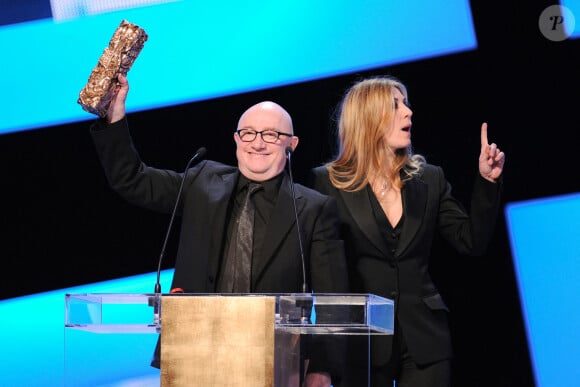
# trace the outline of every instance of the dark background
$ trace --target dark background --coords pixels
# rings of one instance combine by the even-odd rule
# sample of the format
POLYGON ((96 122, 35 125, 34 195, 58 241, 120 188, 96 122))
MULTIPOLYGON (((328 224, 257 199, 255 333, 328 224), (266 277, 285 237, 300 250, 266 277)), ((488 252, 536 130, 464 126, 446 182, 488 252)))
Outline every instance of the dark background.
MULTIPOLYGON (((150 111, 129 114, 128 118, 137 148, 145 162, 158 167, 182 170, 195 150, 201 146, 208 148, 208 158, 234 164, 233 132, 240 114, 253 103, 267 99, 280 103, 293 115, 296 134, 302 139, 293 157, 294 178, 303 182, 309 169, 325 161, 334 153, 333 112, 345 89, 362 77, 381 74, 394 74, 407 85, 414 114, 413 141, 415 151, 426 156, 429 162, 443 166, 458 198, 467 204, 477 168, 481 122, 489 122, 489 138, 506 153, 504 203, 579 191, 577 118, 580 54, 580 39, 552 42, 543 36, 538 27, 539 15, 551 2, 494 5, 483 0, 471 2, 478 43, 477 50, 331 78, 150 111)), ((170 216, 126 205, 108 186, 97 159, 88 131, 90 121, 0 136, 1 191, 0 228, 4 280, 0 282, 0 299, 155 271, 170 216)), ((451 322, 456 351, 455 378, 457 386, 534 386, 503 211, 488 253, 479 259, 460 256, 438 239, 435 245, 432 272, 451 310, 451 322)), ((162 268, 172 268, 177 226, 170 241, 162 268)), ((176 81, 188 74, 175 74, 176 81)))

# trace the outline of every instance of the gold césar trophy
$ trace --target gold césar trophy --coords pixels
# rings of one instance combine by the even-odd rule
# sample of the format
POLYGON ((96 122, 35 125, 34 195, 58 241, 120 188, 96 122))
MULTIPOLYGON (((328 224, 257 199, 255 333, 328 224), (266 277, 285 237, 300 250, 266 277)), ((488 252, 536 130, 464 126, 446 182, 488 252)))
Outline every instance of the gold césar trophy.
POLYGON ((95 114, 102 118, 106 116, 108 108, 118 86, 117 81, 118 74, 126 75, 141 51, 148 36, 144 30, 138 26, 127 21, 123 20, 115 31, 108 45, 99 59, 97 64, 90 75, 87 83, 80 92, 78 102, 85 111, 95 114))

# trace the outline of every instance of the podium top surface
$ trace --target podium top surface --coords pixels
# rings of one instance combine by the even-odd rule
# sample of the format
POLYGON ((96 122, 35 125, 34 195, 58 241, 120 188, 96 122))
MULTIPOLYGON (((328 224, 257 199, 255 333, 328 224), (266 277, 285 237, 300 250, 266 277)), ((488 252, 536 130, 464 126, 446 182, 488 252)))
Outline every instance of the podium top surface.
POLYGON ((159 333, 162 329, 162 321, 161 300, 166 297, 190 297, 194 303, 196 298, 241 297, 275 297, 275 329, 302 334, 392 334, 394 323, 394 304, 392 300, 371 294, 335 293, 272 293, 268 294, 244 293, 200 293, 190 294, 186 293, 170 294, 138 293, 83 293, 65 295, 65 328, 83 330, 98 333, 159 333))
POLYGON ((365 304, 369 302, 379 304, 393 304, 392 300, 372 294, 360 293, 163 293, 159 294, 151 293, 78 293, 76 294, 66 294, 65 299, 72 301, 76 301, 97 302, 103 304, 123 304, 127 303, 132 304, 147 303, 151 297, 209 297, 266 297, 287 298, 314 298, 315 302, 320 303, 332 303, 365 304))

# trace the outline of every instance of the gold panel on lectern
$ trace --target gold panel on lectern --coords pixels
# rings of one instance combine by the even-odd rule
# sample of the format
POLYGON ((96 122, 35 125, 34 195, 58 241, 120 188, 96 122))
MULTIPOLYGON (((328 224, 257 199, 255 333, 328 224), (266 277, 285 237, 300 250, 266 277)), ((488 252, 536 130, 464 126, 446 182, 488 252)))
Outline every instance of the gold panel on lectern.
POLYGON ((161 386, 201 386, 205 387, 220 386, 274 386, 274 341, 275 299, 271 297, 164 297, 161 304, 163 329, 161 335, 161 386))

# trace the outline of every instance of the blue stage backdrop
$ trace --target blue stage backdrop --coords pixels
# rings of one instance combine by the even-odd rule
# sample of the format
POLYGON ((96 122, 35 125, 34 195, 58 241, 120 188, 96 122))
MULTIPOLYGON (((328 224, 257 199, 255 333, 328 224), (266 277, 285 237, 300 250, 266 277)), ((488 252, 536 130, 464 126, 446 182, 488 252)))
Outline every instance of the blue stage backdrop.
POLYGON ((528 344, 537 386, 547 386, 570 387, 577 386, 580 379, 580 368, 577 363, 580 358, 580 301, 579 293, 580 275, 580 193, 519 202, 507 205, 505 211, 508 224, 513 259, 519 287, 521 305, 527 332, 528 344))
POLYGON ((565 24, 567 28, 567 32, 569 33, 571 38, 576 38, 580 37, 580 0, 561 0, 560 4, 565 7, 570 11, 571 15, 568 15, 574 20, 564 20, 564 24, 565 24))
POLYGON ((0 134, 66 123, 93 118, 76 104, 78 95, 121 21, 126 20, 143 28, 150 37, 129 73, 133 85, 127 108, 131 111, 149 109, 310 80, 387 65, 474 49, 476 42, 469 2, 465 0, 450 0, 443 3, 424 0, 393 2, 380 0, 288 1, 162 1, 144 0, 122 1, 54 0, 50 9, 37 5, 46 1, 0 3, 0 12, 5 14, 0 25, 0 52, 9 53, 0 63, 0 85, 10 93, 0 93, 0 106, 9 106, 0 117, 0 134), (5 20, 12 13, 14 22, 5 20))
MULTIPOLYGON (((80 356, 66 356, 69 362, 66 373, 69 386, 144 386, 151 376, 158 382, 159 374, 157 370, 149 366, 156 340, 156 334, 103 334, 82 332, 67 334, 69 342, 65 343, 64 325, 65 321, 65 294, 101 293, 122 293, 135 294, 152 293, 156 280, 156 272, 64 289, 60 289, 49 292, 0 301, 0 339, 4 348, 0 356, 3 372, 0 378, 0 385, 8 387, 35 386, 51 387, 64 385, 65 368, 65 347, 74 352, 80 356), (137 355, 127 356, 132 347, 138 350, 137 355), (141 351, 136 345, 144 346, 141 351)), ((164 270, 161 274, 160 281, 163 289, 169 289, 174 270, 164 270)), ((118 310, 113 318, 123 322, 134 321, 125 316, 123 310, 118 310)), ((151 309, 151 323, 153 318, 153 313, 151 309)))

